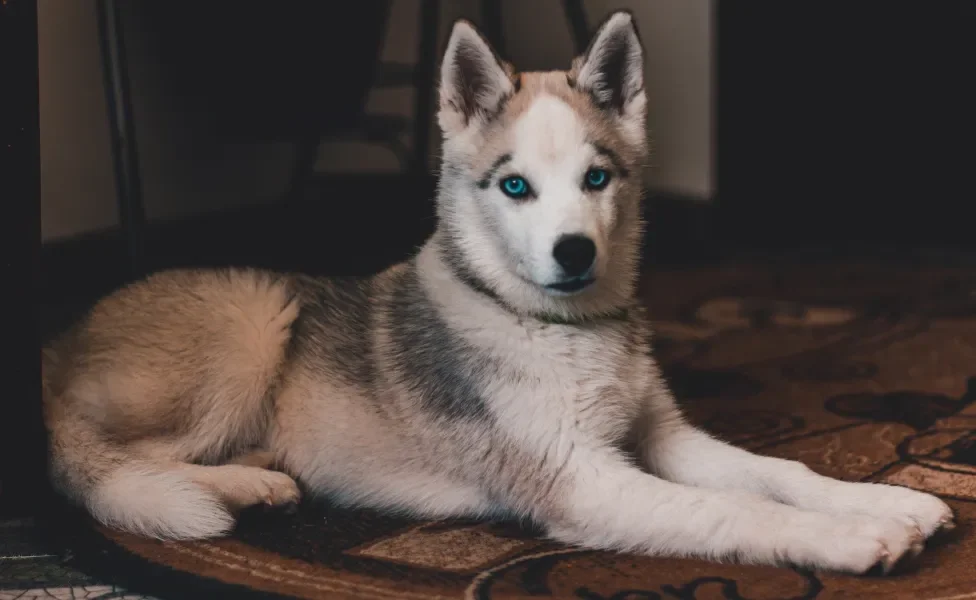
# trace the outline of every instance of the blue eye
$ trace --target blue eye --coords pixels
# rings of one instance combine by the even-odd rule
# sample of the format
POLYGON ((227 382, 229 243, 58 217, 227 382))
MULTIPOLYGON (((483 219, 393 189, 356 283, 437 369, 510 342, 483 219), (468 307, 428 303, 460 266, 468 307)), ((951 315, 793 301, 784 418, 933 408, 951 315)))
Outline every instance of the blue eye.
POLYGON ((610 174, 605 169, 593 168, 587 171, 585 178, 585 184, 588 189, 595 190, 601 190, 607 186, 610 180, 610 174))
POLYGON ((529 193, 529 186, 527 182, 523 177, 517 176, 513 176, 505 178, 501 182, 501 190, 508 196, 515 199, 520 199, 526 197, 529 193))

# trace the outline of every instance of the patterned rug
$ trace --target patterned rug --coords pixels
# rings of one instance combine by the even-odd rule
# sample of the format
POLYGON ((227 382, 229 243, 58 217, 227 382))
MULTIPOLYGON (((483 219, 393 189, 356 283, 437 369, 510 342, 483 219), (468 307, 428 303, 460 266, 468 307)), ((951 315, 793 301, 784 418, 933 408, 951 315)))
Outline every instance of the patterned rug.
POLYGON ((547 542, 511 523, 414 522, 363 511, 349 513, 324 504, 305 504, 296 515, 249 513, 231 538, 202 543, 161 543, 108 531, 79 518, 62 542, 71 554, 65 564, 108 582, 162 598, 452 598, 497 599, 548 597, 586 600, 888 598, 976 600, 976 292, 976 270, 896 268, 890 265, 832 265, 785 268, 726 267, 707 270, 656 273, 646 278, 643 289, 657 326, 656 351, 693 421, 742 447, 804 462, 821 473, 846 479, 900 484, 941 495, 956 509, 959 529, 931 546, 914 565, 894 576, 862 578, 785 569, 714 564, 693 560, 657 559, 578 550, 547 542))

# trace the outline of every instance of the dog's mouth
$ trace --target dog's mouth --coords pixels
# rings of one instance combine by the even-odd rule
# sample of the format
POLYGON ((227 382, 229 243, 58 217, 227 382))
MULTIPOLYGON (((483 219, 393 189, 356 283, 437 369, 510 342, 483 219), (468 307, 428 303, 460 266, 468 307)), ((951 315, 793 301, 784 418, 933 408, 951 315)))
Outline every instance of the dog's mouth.
POLYGON ((565 294, 574 294, 580 292, 595 283, 596 279, 592 277, 581 277, 546 285, 545 289, 565 294))

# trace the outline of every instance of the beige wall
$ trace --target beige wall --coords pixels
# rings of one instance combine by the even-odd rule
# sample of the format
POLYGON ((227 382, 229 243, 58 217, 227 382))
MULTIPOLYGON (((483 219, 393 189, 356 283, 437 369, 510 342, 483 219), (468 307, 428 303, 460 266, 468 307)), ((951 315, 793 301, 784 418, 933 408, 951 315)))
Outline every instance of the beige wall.
MULTIPOLYGON (((48 240, 110 227, 117 223, 106 114, 93 0, 38 0, 39 26, 42 238, 48 240)), ((273 201, 284 191, 294 150, 286 144, 248 144, 220 145, 214 140, 201 139, 192 119, 170 107, 154 73, 154 57, 140 31, 144 25, 132 18, 126 20, 132 90, 147 214, 151 219, 164 219, 241 204, 273 201)), ((647 50, 647 82, 654 156, 646 177, 650 186, 704 199, 711 195, 710 26, 711 0, 585 0, 585 7, 591 25, 615 8, 627 7, 635 11, 647 50)), ((560 68, 567 65, 573 49, 559 0, 505 0, 503 7, 505 34, 509 57, 521 68, 560 68)), ((323 144, 318 165, 322 171, 351 170, 394 171, 398 165, 388 150, 363 144, 323 144)), ((383 56, 388 60, 411 61, 416 60, 418 0, 395 0, 383 56)), ((412 114, 413 91, 409 89, 374 90, 369 100, 369 111, 412 114)), ((479 0, 442 1, 441 42, 455 17, 479 15, 479 0)))
POLYGON ((38 2, 39 101, 40 125, 42 235, 47 239, 111 225, 115 222, 114 193, 104 95, 101 85, 95 13, 91 3, 42 0, 38 2))

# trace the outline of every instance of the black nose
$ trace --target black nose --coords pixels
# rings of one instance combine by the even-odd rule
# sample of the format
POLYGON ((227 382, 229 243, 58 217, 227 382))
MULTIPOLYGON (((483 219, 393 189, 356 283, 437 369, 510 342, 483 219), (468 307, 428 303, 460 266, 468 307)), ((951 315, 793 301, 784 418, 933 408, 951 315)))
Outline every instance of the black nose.
POLYGON ((561 237, 554 246, 553 255, 556 261, 562 268, 566 275, 573 277, 580 276, 590 269, 596 256, 596 247, 593 241, 584 235, 575 234, 561 237))

